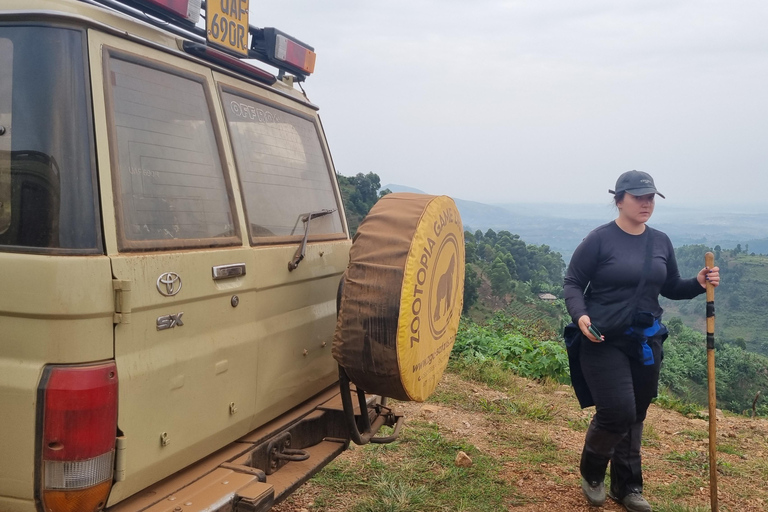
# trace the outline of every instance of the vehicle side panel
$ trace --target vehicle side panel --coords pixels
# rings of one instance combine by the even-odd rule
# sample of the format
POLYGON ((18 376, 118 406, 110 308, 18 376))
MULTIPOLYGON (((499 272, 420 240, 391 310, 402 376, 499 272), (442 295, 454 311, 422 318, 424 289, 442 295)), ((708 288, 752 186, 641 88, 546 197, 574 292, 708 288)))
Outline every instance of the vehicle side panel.
POLYGON ((112 323, 114 300, 109 259, 104 256, 47 256, 0 252, 0 281, 3 290, 0 297, 0 402, 4 405, 0 418, 0 452, 4 461, 14 461, 14 464, 0 464, 0 496, 31 500, 33 495, 35 452, 35 421, 38 385, 44 364, 98 361, 113 358, 112 323))

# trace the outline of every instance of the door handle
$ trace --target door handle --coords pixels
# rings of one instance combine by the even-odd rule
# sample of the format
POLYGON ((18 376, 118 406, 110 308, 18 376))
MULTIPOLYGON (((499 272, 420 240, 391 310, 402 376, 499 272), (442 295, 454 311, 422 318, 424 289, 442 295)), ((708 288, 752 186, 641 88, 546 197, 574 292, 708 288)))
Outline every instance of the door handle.
POLYGON ((219 280, 243 276, 246 274, 246 268, 245 263, 235 263, 237 264, 220 265, 212 267, 212 280, 219 280))

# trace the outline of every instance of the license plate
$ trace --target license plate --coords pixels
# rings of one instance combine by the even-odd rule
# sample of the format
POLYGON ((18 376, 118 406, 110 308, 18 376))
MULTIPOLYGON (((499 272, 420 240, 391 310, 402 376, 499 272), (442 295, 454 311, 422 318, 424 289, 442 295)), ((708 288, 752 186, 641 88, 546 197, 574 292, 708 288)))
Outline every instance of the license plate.
POLYGON ((248 56, 249 0, 208 0, 206 10, 206 22, 207 40, 210 44, 230 52, 243 56, 248 56))

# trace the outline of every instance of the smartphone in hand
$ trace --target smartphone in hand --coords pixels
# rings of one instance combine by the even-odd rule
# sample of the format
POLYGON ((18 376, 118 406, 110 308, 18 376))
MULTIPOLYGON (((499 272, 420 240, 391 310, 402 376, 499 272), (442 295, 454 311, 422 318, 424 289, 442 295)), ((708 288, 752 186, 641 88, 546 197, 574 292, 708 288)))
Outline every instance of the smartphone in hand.
POLYGON ((597 328, 592 325, 590 325, 589 327, 588 325, 588 330, 596 339, 601 340, 603 339, 601 334, 597 328))

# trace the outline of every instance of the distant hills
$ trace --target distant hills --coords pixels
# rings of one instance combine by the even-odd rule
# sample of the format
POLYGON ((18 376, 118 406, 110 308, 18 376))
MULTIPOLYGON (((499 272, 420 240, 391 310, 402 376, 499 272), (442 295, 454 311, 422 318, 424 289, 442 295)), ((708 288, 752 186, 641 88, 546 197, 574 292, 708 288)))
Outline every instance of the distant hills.
MULTIPOLYGON (((617 212, 608 198, 605 204, 525 203, 488 204, 454 198, 466 229, 471 231, 506 230, 519 235, 525 242, 539 245, 546 244, 553 250, 561 253, 567 263, 573 251, 590 230, 615 218, 617 212)), ((768 208, 742 206, 729 208, 720 206, 709 209, 669 206, 660 201, 649 224, 667 233, 675 246, 702 244, 712 247, 719 245, 724 249, 734 248, 740 243, 742 250, 759 254, 768 254, 768 208)), ((430 193, 410 187, 394 184, 383 186, 394 192, 430 193)))

